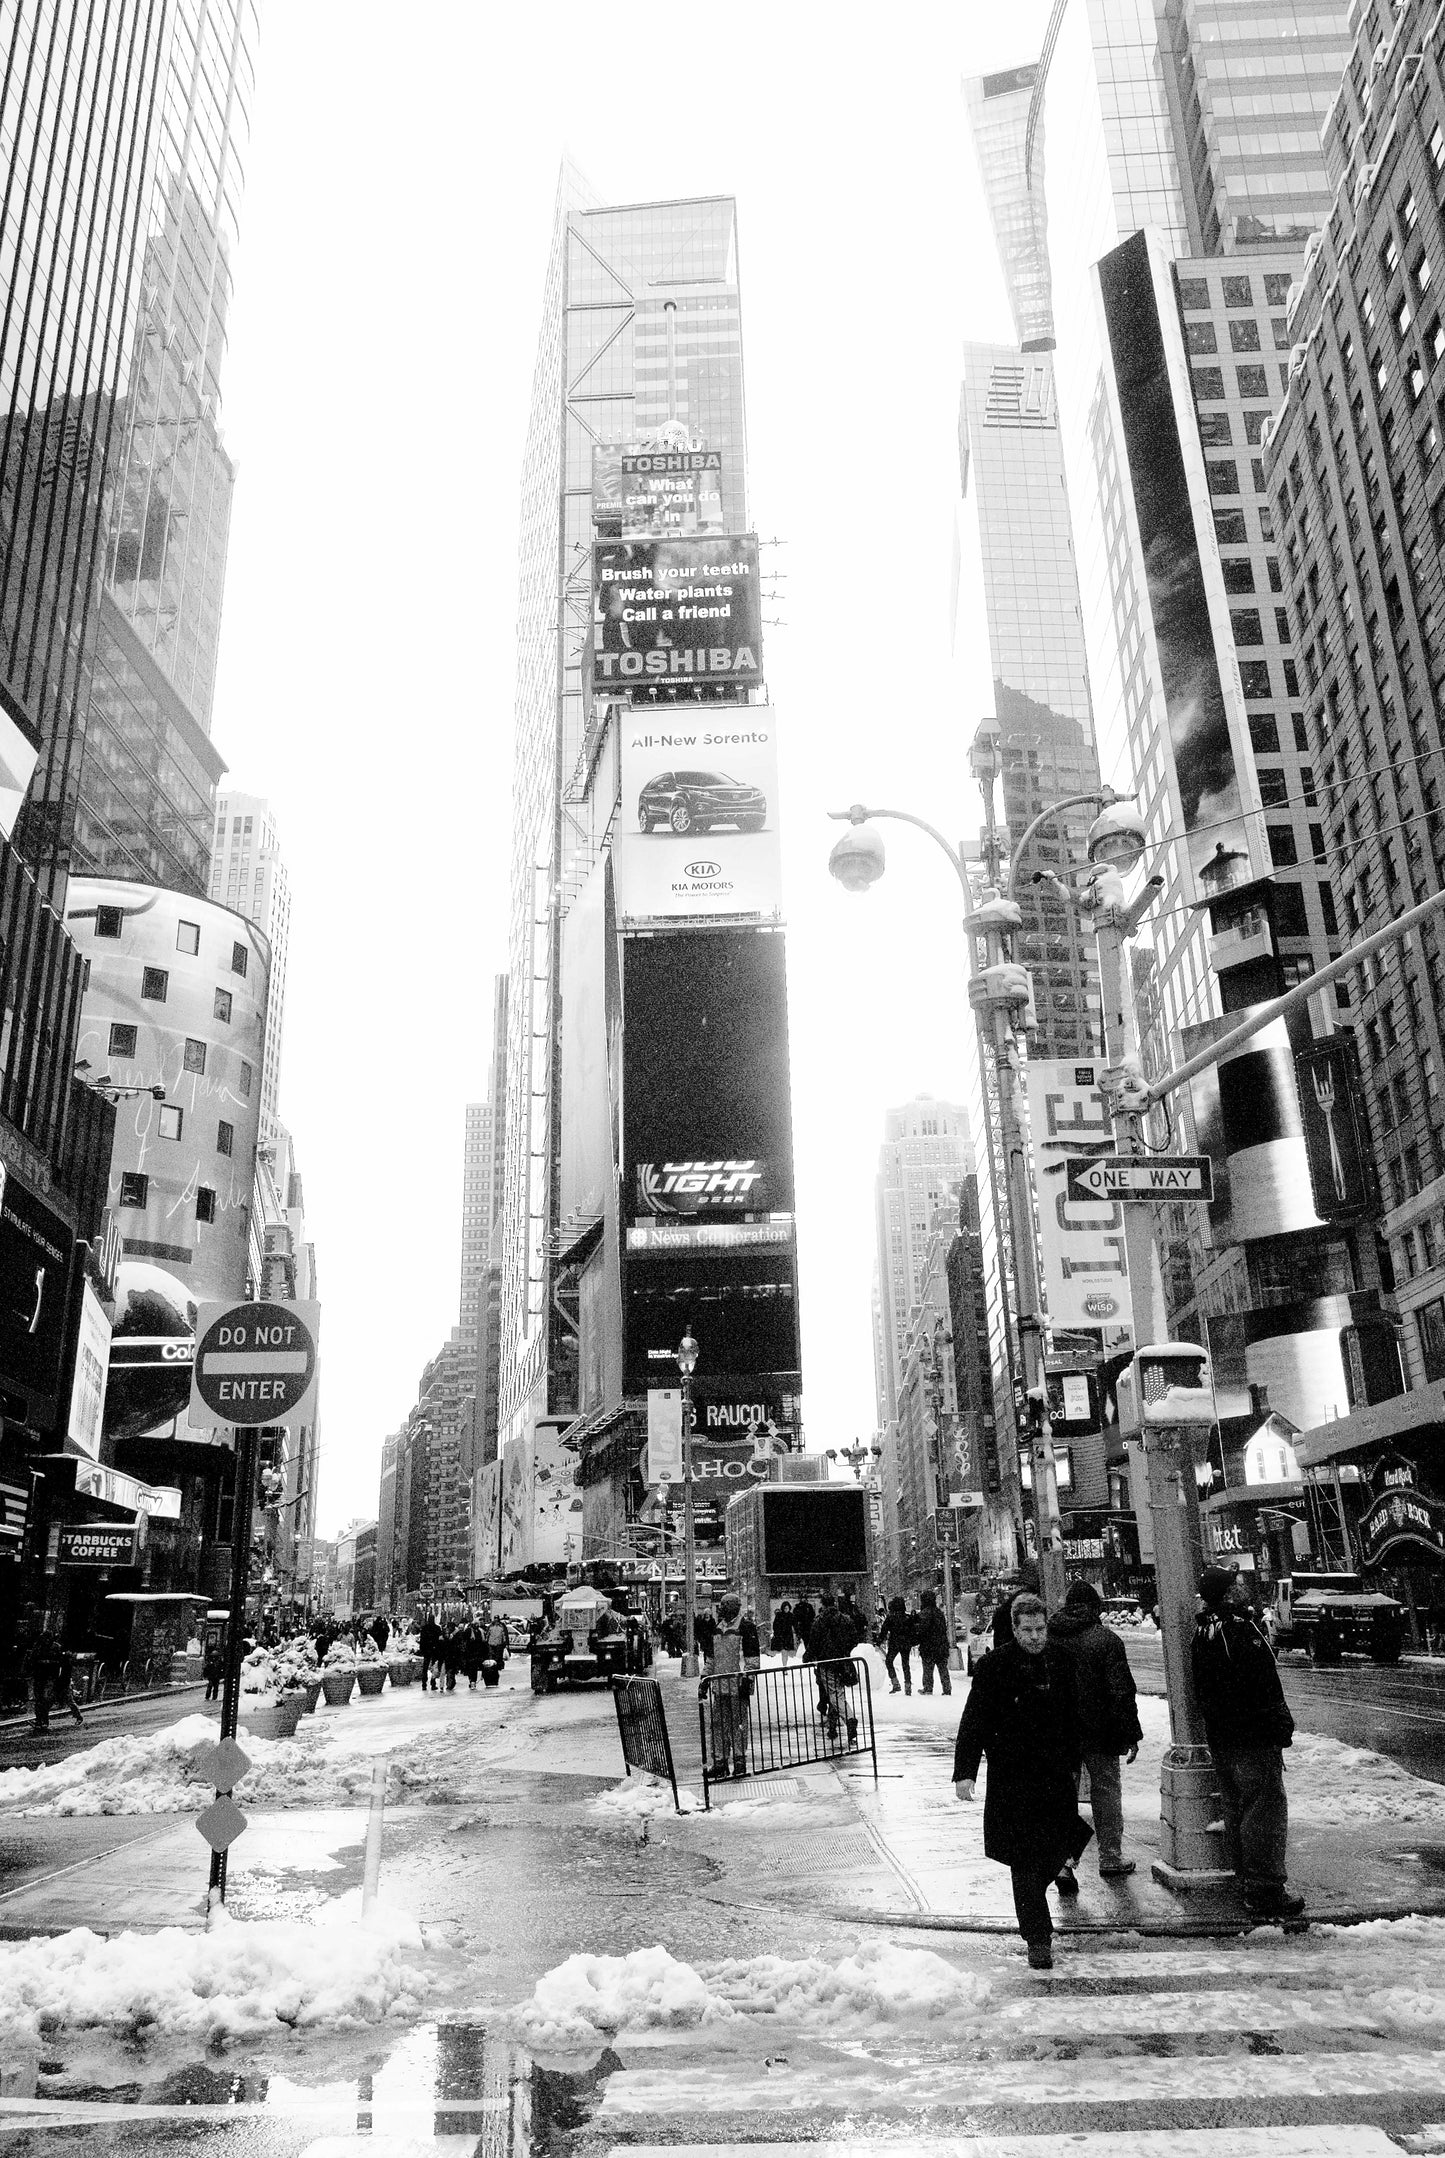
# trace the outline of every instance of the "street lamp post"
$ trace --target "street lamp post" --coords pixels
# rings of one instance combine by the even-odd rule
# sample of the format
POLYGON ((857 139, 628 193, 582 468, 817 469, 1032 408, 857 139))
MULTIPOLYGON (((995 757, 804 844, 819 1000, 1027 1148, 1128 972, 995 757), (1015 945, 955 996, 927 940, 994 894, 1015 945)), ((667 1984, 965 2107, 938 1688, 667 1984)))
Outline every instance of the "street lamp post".
POLYGON ((883 875, 886 863, 883 841, 868 825, 879 820, 904 821, 923 831, 944 851, 964 895, 963 926, 967 937, 984 936, 987 962, 982 972, 971 969, 969 1000, 991 1032, 998 1088, 1000 1145, 1004 1159, 1006 1216, 1014 1266, 1016 1320, 1028 1410, 1035 1534, 1041 1587, 1049 1609, 1061 1607, 1065 1591, 1063 1540, 1044 1369, 1042 1301, 1034 1228, 1034 1199, 1022 1114, 1023 1083, 1016 1035, 1030 996, 1027 972, 1004 959, 1004 939, 1021 926, 1021 913, 1010 888, 1026 843, 1040 826, 1071 806, 1111 806, 1124 798, 1107 786, 1050 806, 1026 827, 1013 852, 1003 893, 1001 849, 995 821, 993 787, 1000 765, 996 723, 985 723, 975 740, 970 762, 983 794, 991 882, 976 905, 963 857, 931 823, 908 812, 855 805, 829 816, 850 826, 829 855, 829 870, 847 890, 865 891, 883 875))
POLYGON ((691 1382, 698 1360, 699 1346, 688 1327, 676 1353, 681 1379, 682 1448, 684 1491, 684 1647, 682 1674, 684 1678, 697 1678, 700 1672, 695 1637, 696 1596, 694 1496, 691 1382))

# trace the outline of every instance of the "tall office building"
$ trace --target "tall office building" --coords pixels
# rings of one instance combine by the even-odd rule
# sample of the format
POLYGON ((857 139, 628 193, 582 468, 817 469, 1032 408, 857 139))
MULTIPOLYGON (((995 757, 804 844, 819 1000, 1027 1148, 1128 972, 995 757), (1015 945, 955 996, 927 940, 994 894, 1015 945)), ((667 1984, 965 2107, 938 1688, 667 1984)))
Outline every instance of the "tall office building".
POLYGON ((742 360, 734 204, 726 197, 604 208, 570 166, 563 171, 547 274, 523 473, 507 1063, 508 1130, 502 1261, 501 1436, 526 1441, 539 1422, 572 1406, 570 1331, 553 1295, 561 1222, 557 1162, 560 1118, 559 1024, 561 920, 603 851, 616 801, 589 784, 607 725, 588 696, 592 642, 593 452, 597 446, 621 445, 676 419, 722 454, 723 527, 729 534, 746 531, 742 360))
POLYGON ((178 0, 169 11, 168 46, 149 177, 134 333, 107 482, 109 520, 95 622, 87 728, 75 830, 76 864, 89 872, 205 894, 215 787, 226 767, 209 739, 234 473, 220 435, 221 378, 259 29, 257 0, 178 0))
POLYGON ((211 853, 209 897, 253 922, 268 939, 271 955, 260 1099, 262 1144, 274 1144, 279 1127, 279 1080, 283 1040, 291 903, 288 875, 281 850, 274 816, 266 799, 225 792, 216 803, 211 853))
MULTIPOLYGON (((1029 186, 1025 157, 1039 68, 1033 64, 964 81, 964 93, 987 206, 1021 350, 1030 353, 1051 350, 1055 341, 1046 228, 1046 206, 1042 190, 1029 186)), ((1042 122, 1036 119, 1037 151, 1042 158, 1042 122)))
POLYGON ((974 1169, 973 1147, 964 1109, 925 1096, 887 1113, 875 1185, 875 1255, 878 1281, 879 1427, 884 1427, 897 1417, 900 1384, 910 1325, 919 1308, 928 1243, 939 1207, 952 1207, 956 1219, 959 1191, 974 1169))
POLYGON ((0 34, 0 145, 9 177, 0 211, 0 401, 4 408, 0 456, 0 828, 11 834, 46 898, 62 907, 73 838, 106 472, 119 422, 118 401, 136 319, 137 275, 145 243, 144 180, 155 156, 158 94, 171 39, 163 0, 141 0, 136 7, 85 12, 35 4, 8 9, 0 34))
MULTIPOLYGON (((1445 662, 1441 437, 1445 434, 1445 349, 1435 272, 1445 261, 1445 82, 1433 9, 1356 5, 1353 46, 1324 137, 1335 201, 1290 307, 1287 397, 1266 449, 1266 478, 1302 666, 1301 702, 1345 947, 1439 889, 1445 873, 1445 741, 1439 713, 1445 662)), ((1368 1129, 1361 1136, 1376 1168, 1408 1382, 1415 1389, 1445 1376, 1445 936, 1439 918, 1406 947, 1392 946, 1334 989, 1341 1024, 1354 1026, 1368 1129)), ((1418 1405, 1407 1399, 1334 1422, 1312 1458, 1362 1456, 1359 1423, 1373 1422, 1377 1441, 1419 1424, 1418 1405)), ((1418 1437, 1438 1457, 1438 1426, 1419 1425, 1418 1437)))

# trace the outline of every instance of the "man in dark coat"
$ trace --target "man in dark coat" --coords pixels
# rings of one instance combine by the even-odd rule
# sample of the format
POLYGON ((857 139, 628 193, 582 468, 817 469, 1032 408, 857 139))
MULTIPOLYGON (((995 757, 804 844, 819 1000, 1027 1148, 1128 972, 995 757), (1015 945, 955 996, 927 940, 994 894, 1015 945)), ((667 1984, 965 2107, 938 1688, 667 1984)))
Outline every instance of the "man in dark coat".
POLYGON ((819 1691, 819 1712, 826 1720, 827 1735, 834 1740, 839 1734, 840 1716, 846 1720, 848 1743, 856 1743, 858 1724, 851 1698, 851 1688, 857 1683, 851 1664, 854 1641, 852 1627, 840 1611, 832 1592, 823 1592, 819 1613, 811 1628, 804 1660, 820 1667, 816 1674, 819 1691))
POLYGON ((879 1641, 885 1652, 885 1666, 893 1694, 900 1690, 894 1659, 902 1660, 903 1692, 912 1695, 912 1676, 909 1658, 915 1639, 915 1621, 908 1611, 903 1596, 895 1596, 888 1602, 886 1618, 879 1636, 879 1641))
POLYGON ((993 1616, 992 1627, 994 1649, 1003 1646, 1012 1640, 1012 1607, 1016 1597, 1023 1594, 1038 1595, 1040 1591, 1040 1578, 1036 1567, 1030 1563, 1024 1565, 1019 1572, 1016 1588, 1002 1596, 993 1616))
POLYGON ((1266 1635, 1251 1611, 1248 1590, 1235 1571, 1206 1567, 1200 1581, 1201 1611, 1191 1649, 1195 1689, 1219 1781, 1226 1856, 1243 1887, 1246 1908, 1255 1916, 1296 1917, 1304 1910, 1304 1898, 1288 1889, 1286 1860, 1288 1813, 1283 1774, 1283 1748, 1291 1744, 1294 1727, 1266 1635))
POLYGON ((936 1593, 931 1589, 924 1589, 921 1593, 916 1635, 920 1656, 922 1693, 932 1695, 934 1671, 938 1674, 943 1694, 951 1694, 951 1681, 949 1671, 950 1647, 947 1625, 943 1613, 937 1608, 936 1593))
POLYGON ((815 1622, 816 1612, 813 1604, 805 1594, 795 1605, 793 1611, 793 1622, 799 1645, 806 1656, 811 1628, 815 1622))
POLYGON ((971 1802, 981 1758, 989 1759, 984 1822, 984 1854, 1010 1869, 1016 1915, 1032 1969, 1051 1969, 1052 1922, 1046 1899, 1047 1886, 1086 1846, 1092 1833, 1077 1811, 1077 1774, 1081 1756, 1074 1663, 1068 1653, 1048 1640, 1045 1609, 1039 1598, 1023 1594, 1014 1600, 1013 1640, 984 1658, 973 1680, 957 1737, 953 1774, 956 1797, 971 1802))
MULTIPOLYGON (((1079 1580, 1070 1586, 1062 1609, 1048 1620, 1048 1640, 1064 1648, 1074 1660, 1083 1765, 1088 1771, 1093 1822, 1098 1844, 1100 1877, 1123 1878, 1135 1872, 1135 1862, 1122 1856, 1123 1815, 1120 1755, 1134 1762, 1142 1736, 1137 1710, 1136 1690, 1124 1643, 1114 1631, 1102 1623, 1102 1600, 1093 1584, 1079 1580)), ((1078 1892, 1070 1867, 1057 1883, 1064 1894, 1078 1892)))

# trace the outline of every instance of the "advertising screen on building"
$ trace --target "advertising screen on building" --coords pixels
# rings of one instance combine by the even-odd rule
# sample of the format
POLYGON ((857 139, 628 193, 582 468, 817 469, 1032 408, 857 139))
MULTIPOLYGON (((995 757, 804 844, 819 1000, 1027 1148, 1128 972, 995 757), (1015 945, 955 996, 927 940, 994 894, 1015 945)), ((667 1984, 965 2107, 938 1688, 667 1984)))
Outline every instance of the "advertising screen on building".
POLYGON ((64 1340, 66 1300, 73 1241, 67 1225, 28 1191, 14 1175, 0 1175, 0 1383, 29 1394, 33 1413, 46 1424, 54 1418, 64 1340))
POLYGON ((623 925, 653 919, 751 915, 775 919, 782 913, 776 720, 771 708, 683 704, 630 708, 620 721, 621 815, 612 847, 617 909, 623 925))
MULTIPOLYGON (((795 1269, 791 1258, 771 1254, 751 1259, 699 1259, 684 1263, 670 1258, 628 1258, 626 1298, 626 1393, 641 1394, 651 1384, 674 1382, 677 1346, 689 1328, 700 1345, 697 1391, 706 1395, 699 1428, 714 1430, 708 1408, 723 1405, 714 1391, 718 1379, 795 1381, 799 1360, 795 1269)), ((740 1388, 765 1404, 776 1388, 740 1388)))
MULTIPOLYGON (((651 1208, 636 1206, 643 1175, 670 1163, 756 1162, 762 1165, 766 1208, 790 1212, 794 1203, 785 948, 781 932, 707 930, 624 940, 623 1191, 638 1213, 651 1219, 651 1208)), ((735 1218, 739 1191, 718 1185, 710 1192, 688 1194, 692 1220, 735 1218)))
POLYGON ((604 541, 594 546, 594 689, 601 694, 640 691, 664 682, 758 685, 763 681, 758 544, 755 535, 604 541))
MULTIPOLYGON (((1131 1325, 1122 1206, 1115 1202, 1085 1203, 1068 1199, 1064 1172, 1040 1176, 1038 1212, 1043 1281, 1050 1319, 1055 1329, 1119 1328, 1131 1325)), ((1097 1066, 1071 1060, 1030 1060, 1026 1071, 1033 1149, 1041 1171, 1076 1155, 1081 1158, 1112 1138, 1113 1127, 1097 1082, 1097 1066)))
POLYGON ((678 536, 723 532, 722 453, 696 440, 595 446, 593 453, 593 517, 598 533, 612 537, 678 536))

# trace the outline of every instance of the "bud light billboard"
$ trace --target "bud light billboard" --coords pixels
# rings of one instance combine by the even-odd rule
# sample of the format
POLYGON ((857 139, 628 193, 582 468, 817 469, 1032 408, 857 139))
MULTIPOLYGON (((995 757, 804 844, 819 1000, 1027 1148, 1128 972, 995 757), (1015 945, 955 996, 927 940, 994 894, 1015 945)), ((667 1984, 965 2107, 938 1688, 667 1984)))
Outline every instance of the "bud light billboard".
POLYGON ((792 1210, 794 1200, 785 945, 782 933, 736 929, 687 931, 624 940, 623 1123, 624 1187, 634 1219, 682 1216, 693 1221, 736 1220, 740 1215, 792 1210))

